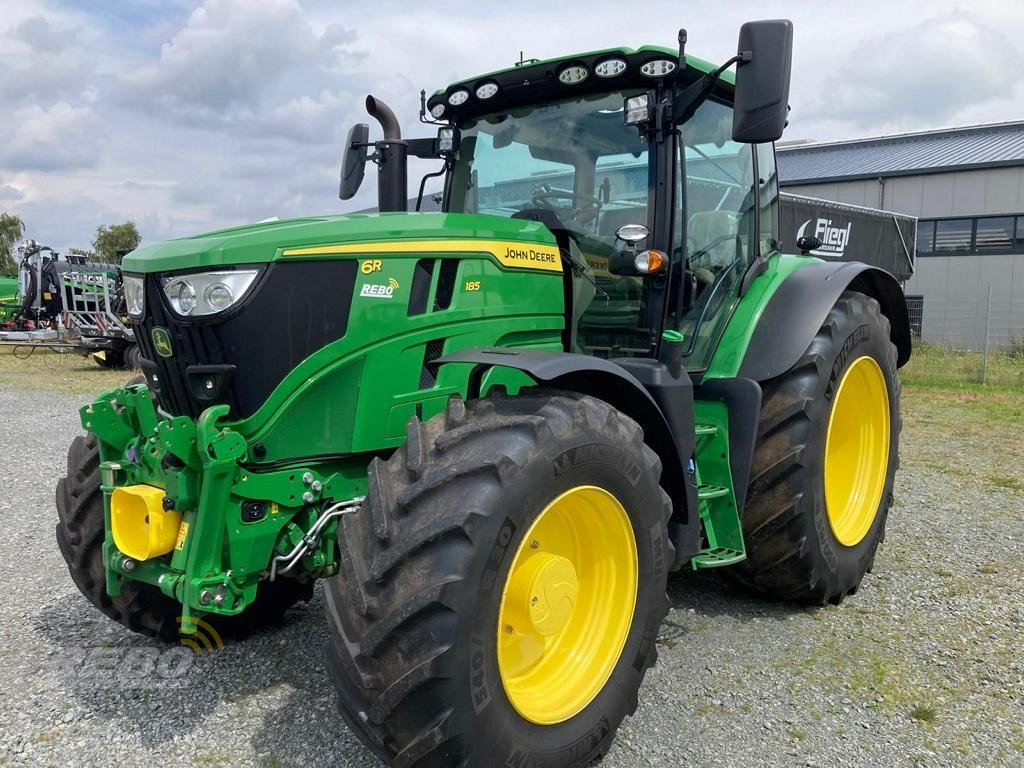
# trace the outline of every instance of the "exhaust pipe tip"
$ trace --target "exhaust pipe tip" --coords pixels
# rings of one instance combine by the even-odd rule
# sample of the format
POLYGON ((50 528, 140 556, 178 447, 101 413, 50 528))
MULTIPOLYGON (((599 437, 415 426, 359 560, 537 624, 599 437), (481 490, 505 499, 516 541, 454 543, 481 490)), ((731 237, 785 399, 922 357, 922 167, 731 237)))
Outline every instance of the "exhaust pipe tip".
POLYGON ((365 106, 368 114, 379 122, 383 131, 385 140, 401 140, 401 132, 399 123, 394 113, 390 107, 382 101, 370 95, 366 96, 365 106))

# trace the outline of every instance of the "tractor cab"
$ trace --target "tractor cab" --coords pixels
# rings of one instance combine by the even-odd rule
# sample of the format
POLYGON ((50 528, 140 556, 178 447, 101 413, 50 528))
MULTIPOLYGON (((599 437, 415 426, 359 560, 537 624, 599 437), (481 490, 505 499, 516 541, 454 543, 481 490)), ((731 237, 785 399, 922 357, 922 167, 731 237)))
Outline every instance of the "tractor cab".
MULTIPOLYGON (((566 266, 566 350, 605 358, 658 357, 664 331, 682 335, 682 346, 674 350, 693 373, 707 368, 718 339, 745 286, 778 248, 778 186, 772 140, 780 135, 786 120, 792 26, 772 21, 744 25, 738 55, 719 68, 685 53, 686 32, 681 30, 679 50, 654 46, 611 49, 548 60, 521 61, 510 69, 458 82, 423 100, 422 120, 443 123, 436 140, 406 141, 410 153, 444 158, 443 211, 539 221, 553 233, 566 266), (727 68, 737 63, 736 77, 727 68)), ((393 142, 376 143, 383 195, 396 169, 393 142)), ((355 143, 365 146, 365 126, 359 126, 355 143)))

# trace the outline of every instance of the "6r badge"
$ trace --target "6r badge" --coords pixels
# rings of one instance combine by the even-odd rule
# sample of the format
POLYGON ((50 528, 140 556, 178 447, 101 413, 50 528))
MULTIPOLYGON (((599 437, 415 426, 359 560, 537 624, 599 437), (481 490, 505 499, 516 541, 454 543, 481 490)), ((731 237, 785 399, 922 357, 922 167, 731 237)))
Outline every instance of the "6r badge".
POLYGON ((173 355, 173 350, 170 335, 165 328, 157 326, 152 329, 151 334, 151 338, 153 342, 155 350, 161 357, 168 358, 173 355))

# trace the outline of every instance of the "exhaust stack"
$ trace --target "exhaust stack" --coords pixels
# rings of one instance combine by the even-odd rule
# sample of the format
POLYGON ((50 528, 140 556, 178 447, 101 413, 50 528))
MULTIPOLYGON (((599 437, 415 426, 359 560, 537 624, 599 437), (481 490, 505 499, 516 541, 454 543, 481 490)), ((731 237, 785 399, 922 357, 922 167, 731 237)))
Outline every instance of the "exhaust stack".
POLYGON ((370 95, 366 99, 366 110, 381 126, 385 140, 377 142, 378 162, 378 210, 382 212, 406 211, 408 196, 407 173, 407 158, 408 146, 401 138, 401 129, 395 114, 384 102, 370 95))

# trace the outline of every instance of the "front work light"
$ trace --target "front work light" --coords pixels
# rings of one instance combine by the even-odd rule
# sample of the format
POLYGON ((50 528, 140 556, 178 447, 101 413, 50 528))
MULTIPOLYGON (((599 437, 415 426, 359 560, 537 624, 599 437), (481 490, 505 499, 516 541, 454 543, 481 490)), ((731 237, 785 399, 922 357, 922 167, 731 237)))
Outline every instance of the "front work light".
POLYGON ((123 289, 127 310, 129 317, 133 319, 139 319, 144 315, 145 309, 144 282, 144 278, 127 275, 123 275, 122 280, 123 289))
POLYGON ((640 95, 626 98, 624 106, 625 123, 628 125, 633 125, 647 121, 649 114, 649 99, 647 94, 640 95))
POLYGON ((237 304, 250 288, 259 272, 257 269, 205 272, 162 277, 161 281, 162 287, 175 313, 181 316, 203 316, 219 313, 237 304))
POLYGON ((432 117, 436 119, 440 119, 443 115, 445 111, 444 104, 438 103, 433 106, 430 110, 432 117))
POLYGON ((482 84, 476 88, 475 93, 478 99, 485 100, 494 96, 499 90, 497 83, 492 82, 488 82, 482 84))
POLYGON ((454 128, 450 127, 443 127, 438 129, 437 140, 437 150, 442 153, 454 151, 454 128))
POLYGON ((670 59, 656 59, 645 63, 640 68, 643 75, 654 78, 666 76, 674 71, 677 66, 676 62, 670 59))
POLYGON ((469 91, 464 89, 459 89, 454 91, 449 95, 447 100, 449 105, 454 106, 458 106, 466 102, 469 97, 469 91))
POLYGON ((594 72, 598 77, 605 78, 614 77, 624 72, 627 67, 627 63, 624 59, 616 58, 607 59, 597 64, 594 68, 594 72))
POLYGON ((587 77, 589 73, 586 67, 579 65, 572 65, 563 69, 558 75, 558 80, 564 84, 577 84, 583 82, 587 77))

